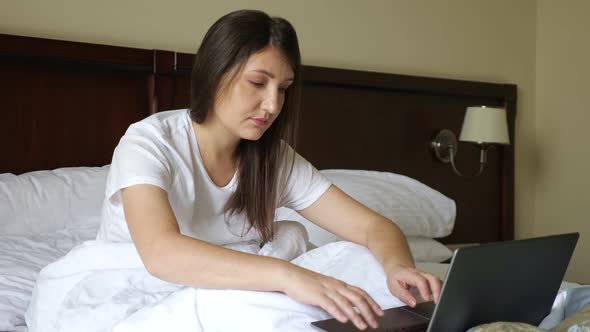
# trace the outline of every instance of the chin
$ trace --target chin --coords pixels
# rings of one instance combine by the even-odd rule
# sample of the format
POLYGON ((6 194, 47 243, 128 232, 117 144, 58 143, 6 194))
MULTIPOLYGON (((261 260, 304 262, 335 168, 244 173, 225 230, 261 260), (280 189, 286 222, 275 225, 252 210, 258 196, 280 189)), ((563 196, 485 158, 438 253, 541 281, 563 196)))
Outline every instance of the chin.
POLYGON ((262 136, 265 133, 263 132, 248 132, 250 133, 245 133, 242 135, 240 135, 241 138, 246 140, 255 141, 259 140, 262 136))

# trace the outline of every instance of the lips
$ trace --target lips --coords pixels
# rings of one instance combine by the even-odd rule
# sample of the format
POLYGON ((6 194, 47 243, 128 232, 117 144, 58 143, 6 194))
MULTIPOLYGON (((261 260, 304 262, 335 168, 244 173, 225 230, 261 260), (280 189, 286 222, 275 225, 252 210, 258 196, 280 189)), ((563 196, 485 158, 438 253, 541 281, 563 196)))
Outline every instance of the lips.
POLYGON ((267 119, 261 118, 250 118, 254 123, 260 126, 265 126, 268 121, 267 119))

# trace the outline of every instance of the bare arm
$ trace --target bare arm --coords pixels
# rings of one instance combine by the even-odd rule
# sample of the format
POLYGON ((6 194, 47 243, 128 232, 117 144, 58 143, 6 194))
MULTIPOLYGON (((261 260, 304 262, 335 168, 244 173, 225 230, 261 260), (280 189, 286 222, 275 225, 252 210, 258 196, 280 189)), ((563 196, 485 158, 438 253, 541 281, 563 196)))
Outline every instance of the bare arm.
POLYGON ((312 221, 321 227, 349 241, 365 246, 370 249, 383 266, 396 264, 411 267, 415 266, 405 237, 397 225, 352 198, 337 187, 332 185, 324 195, 309 207, 298 212, 307 219, 312 221))
POLYGON ((415 305, 416 300, 407 289, 412 286, 418 287, 423 298, 428 300, 431 292, 436 303, 440 292, 441 284, 439 279, 433 275, 416 270, 414 262, 405 237, 397 225, 352 198, 335 186, 331 186, 328 191, 309 207, 298 212, 306 218, 321 227, 345 239, 367 247, 372 252, 382 265, 388 277, 388 285, 391 291, 401 300, 411 305, 415 305))
POLYGON ((179 284, 202 288, 255 290, 266 291, 281 291, 280 283, 281 269, 285 269, 286 262, 274 258, 254 255, 243 253, 207 243, 181 234, 176 220, 167 198, 167 193, 159 187, 148 185, 137 185, 122 190, 123 202, 127 223, 134 243, 144 264, 149 272, 160 279, 179 284))

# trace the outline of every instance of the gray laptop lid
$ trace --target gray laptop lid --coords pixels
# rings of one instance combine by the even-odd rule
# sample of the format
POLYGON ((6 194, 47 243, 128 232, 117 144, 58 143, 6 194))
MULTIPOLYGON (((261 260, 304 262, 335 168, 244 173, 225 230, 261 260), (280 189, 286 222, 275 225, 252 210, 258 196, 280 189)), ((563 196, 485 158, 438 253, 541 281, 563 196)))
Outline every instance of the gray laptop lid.
POLYGON ((438 304, 432 316, 428 331, 463 331, 480 324, 498 321, 516 321, 537 325, 550 311, 579 237, 578 232, 523 240, 486 244, 475 247, 462 248, 455 251, 438 304))

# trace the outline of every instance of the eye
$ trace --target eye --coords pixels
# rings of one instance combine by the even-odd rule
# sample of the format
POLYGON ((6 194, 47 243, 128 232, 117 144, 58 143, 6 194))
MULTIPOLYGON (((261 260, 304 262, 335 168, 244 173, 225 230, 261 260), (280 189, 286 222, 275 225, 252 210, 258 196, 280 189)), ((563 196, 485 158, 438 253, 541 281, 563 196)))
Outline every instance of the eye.
POLYGON ((253 81, 249 81, 251 84, 257 87, 261 87, 264 86, 264 83, 260 82, 253 81))
POLYGON ((288 91, 289 89, 292 85, 290 84, 288 85, 287 85, 283 87, 279 87, 279 92, 282 94, 286 93, 287 89, 288 91))

